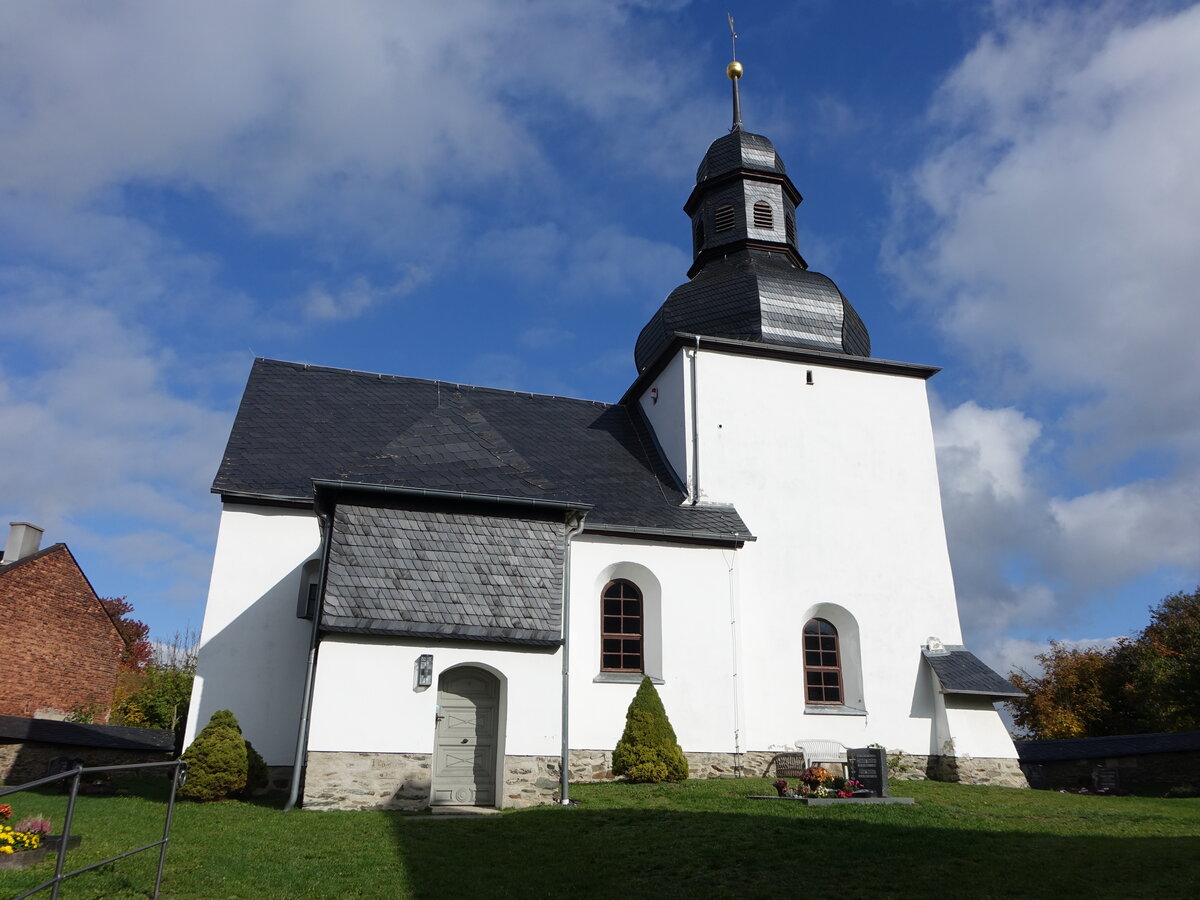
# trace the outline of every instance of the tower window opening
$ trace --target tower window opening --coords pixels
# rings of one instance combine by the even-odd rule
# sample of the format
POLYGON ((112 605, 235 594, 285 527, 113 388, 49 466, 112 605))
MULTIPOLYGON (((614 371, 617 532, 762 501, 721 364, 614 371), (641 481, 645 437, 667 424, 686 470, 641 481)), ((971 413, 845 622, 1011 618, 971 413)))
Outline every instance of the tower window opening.
POLYGON ((734 227, 735 221, 735 215, 733 207, 727 204, 719 207, 715 210, 714 217, 714 229, 718 232, 728 230, 734 227))
POLYGON ((693 236, 694 240, 694 252, 698 253, 702 249, 704 242, 704 229, 702 217, 697 216, 695 223, 693 236))
POLYGON ((766 201, 756 201, 753 207, 753 218, 755 227, 757 228, 769 230, 773 229, 773 214, 771 206, 766 201))
POLYGON ((785 224, 786 240, 789 245, 795 246, 795 241, 796 239, 794 218, 790 215, 785 215, 785 224))

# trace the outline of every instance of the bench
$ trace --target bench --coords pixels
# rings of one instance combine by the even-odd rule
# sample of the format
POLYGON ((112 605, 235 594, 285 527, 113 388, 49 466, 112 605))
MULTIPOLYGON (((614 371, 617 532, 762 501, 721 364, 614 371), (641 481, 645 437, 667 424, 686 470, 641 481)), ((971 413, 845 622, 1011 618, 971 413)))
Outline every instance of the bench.
POLYGON ((840 766, 843 773, 847 769, 847 748, 838 741, 826 740, 797 740, 793 744, 802 755, 807 766, 821 765, 826 766, 831 764, 840 766))

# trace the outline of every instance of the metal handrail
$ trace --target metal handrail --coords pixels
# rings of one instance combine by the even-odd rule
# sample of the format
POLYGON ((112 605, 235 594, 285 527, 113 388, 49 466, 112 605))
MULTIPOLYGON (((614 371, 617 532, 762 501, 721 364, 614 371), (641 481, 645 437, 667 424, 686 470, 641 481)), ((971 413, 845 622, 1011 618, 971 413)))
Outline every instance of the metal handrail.
POLYGON ((57 900, 62 882, 72 877, 144 851, 160 847, 159 858, 152 897, 158 900, 178 787, 186 780, 186 763, 179 759, 174 761, 93 767, 78 766, 72 769, 9 788, 0 788, 0 797, 70 778, 72 779, 68 804, 63 827, 63 839, 58 851, 55 873, 51 879, 11 899, 22 900, 51 887, 51 900, 57 900), (159 840, 69 872, 64 872, 66 857, 81 775, 103 772, 124 771, 153 768, 174 768, 163 831, 163 837, 159 840))

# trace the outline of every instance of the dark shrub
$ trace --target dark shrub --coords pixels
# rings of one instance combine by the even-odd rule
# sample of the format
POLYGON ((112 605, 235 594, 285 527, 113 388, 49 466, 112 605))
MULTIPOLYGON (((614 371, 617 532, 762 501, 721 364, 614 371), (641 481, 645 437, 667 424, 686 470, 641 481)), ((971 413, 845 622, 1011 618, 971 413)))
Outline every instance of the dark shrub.
POLYGON ((613 753, 613 772, 631 782, 654 783, 665 781, 682 781, 688 778, 687 761, 679 745, 658 693, 648 677, 644 677, 629 707, 625 729, 613 753))
POLYGON ((231 712, 223 710, 216 713, 181 757, 188 764, 187 779, 178 792, 184 798, 207 801, 225 799, 246 788, 248 769, 246 743, 231 712))

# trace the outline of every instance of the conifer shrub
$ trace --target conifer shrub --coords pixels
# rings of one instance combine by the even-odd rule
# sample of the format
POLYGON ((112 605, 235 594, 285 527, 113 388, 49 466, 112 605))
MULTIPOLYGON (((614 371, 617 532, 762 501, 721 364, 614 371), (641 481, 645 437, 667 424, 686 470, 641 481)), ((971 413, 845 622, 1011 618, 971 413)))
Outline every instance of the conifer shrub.
POLYGON ((261 780, 266 783, 266 766, 262 759, 243 737, 234 715, 229 710, 221 710, 215 713, 181 758, 188 764, 187 779, 179 790, 180 796, 190 799, 205 801, 224 799, 245 792, 248 788, 252 756, 257 759, 257 765, 261 767, 261 780))
POLYGON ((687 780, 688 765, 656 689, 648 677, 644 677, 629 707, 625 729, 613 753, 613 773, 631 782, 646 783, 687 780))

